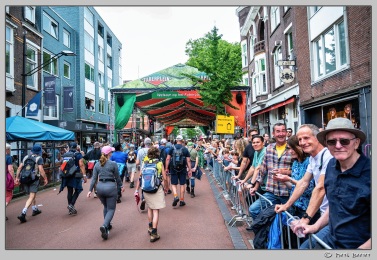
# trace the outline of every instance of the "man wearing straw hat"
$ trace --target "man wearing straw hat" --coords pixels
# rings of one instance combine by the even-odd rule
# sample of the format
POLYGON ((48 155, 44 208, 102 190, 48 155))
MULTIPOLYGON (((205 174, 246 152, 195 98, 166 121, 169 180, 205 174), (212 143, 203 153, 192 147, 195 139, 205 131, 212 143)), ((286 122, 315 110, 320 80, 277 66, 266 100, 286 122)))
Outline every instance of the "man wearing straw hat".
POLYGON ((363 153, 359 152, 359 146, 365 141, 366 137, 363 132, 355 128, 351 121, 346 118, 336 118, 329 121, 326 130, 318 133, 317 138, 320 143, 327 146, 333 157, 329 162, 326 172, 324 185, 327 198, 328 198, 328 207, 324 214, 313 225, 301 224, 296 226, 293 231, 295 232, 298 228, 303 228, 305 234, 311 234, 317 232, 328 224, 329 230, 324 236, 318 238, 334 249, 371 249, 371 180, 370 176, 371 172, 370 161, 363 153))

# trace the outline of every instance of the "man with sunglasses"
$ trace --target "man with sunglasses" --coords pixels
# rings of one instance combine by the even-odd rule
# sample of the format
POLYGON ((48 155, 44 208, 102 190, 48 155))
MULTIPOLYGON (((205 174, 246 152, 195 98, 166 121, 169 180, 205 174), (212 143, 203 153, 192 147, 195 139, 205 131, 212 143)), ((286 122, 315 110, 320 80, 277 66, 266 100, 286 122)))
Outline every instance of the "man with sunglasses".
POLYGON ((333 249, 371 249, 371 163, 369 158, 359 151, 359 146, 365 141, 366 137, 362 131, 355 129, 353 124, 349 119, 343 118, 336 118, 329 121, 326 129, 316 135, 320 143, 327 146, 330 152, 334 157, 329 162, 324 183, 324 186, 328 200, 328 207, 326 211, 317 222, 312 225, 300 224, 297 228, 302 227, 304 234, 311 234, 316 232, 327 225, 329 228, 329 232, 323 236, 316 235, 333 249))

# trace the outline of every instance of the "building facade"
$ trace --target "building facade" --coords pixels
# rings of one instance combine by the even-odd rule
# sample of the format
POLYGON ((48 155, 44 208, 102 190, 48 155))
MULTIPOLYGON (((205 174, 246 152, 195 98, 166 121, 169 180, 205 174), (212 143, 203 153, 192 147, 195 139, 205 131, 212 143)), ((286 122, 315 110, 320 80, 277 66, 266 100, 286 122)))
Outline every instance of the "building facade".
POLYGON ((238 8, 236 12, 239 18, 240 26, 243 65, 245 84, 250 86, 252 91, 248 115, 251 119, 251 127, 258 127, 261 133, 266 132, 276 121, 284 122, 296 132, 299 125, 305 123, 311 123, 326 129, 327 122, 335 117, 347 117, 354 123, 355 127, 364 131, 367 136, 367 140, 363 147, 366 155, 371 147, 371 6, 249 6, 238 8))

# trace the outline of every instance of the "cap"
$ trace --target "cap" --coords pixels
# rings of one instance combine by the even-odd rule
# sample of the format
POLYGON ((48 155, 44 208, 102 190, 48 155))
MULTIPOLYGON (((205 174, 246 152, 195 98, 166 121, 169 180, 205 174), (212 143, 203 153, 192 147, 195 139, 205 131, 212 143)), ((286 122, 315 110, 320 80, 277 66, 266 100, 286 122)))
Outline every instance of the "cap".
POLYGON ((325 142, 326 136, 329 132, 334 131, 345 131, 349 132, 353 134, 358 138, 360 139, 360 144, 364 143, 366 136, 361 130, 355 129, 353 123, 349 120, 350 119, 338 117, 340 118, 335 118, 329 121, 327 125, 326 130, 322 131, 317 134, 317 138, 320 143, 325 146, 326 146, 325 142))
POLYGON ((150 137, 149 139, 148 137, 144 139, 144 144, 146 145, 150 145, 152 143, 150 137))
POLYGON ((33 154, 42 155, 42 146, 39 144, 35 144, 31 150, 32 155, 33 154))
POLYGON ((162 144, 166 144, 167 142, 168 141, 164 138, 162 139, 161 139, 160 143, 162 144))
POLYGON ((106 155, 107 155, 111 152, 115 151, 115 148, 110 146, 104 146, 103 148, 102 146, 101 152, 105 154, 106 155))
POLYGON ((6 143, 6 149, 11 149, 11 145, 8 143, 6 143))
POLYGON ((100 148, 100 145, 102 145, 98 142, 94 142, 93 146, 95 147, 93 148, 100 148))
POLYGON ((182 135, 178 135, 176 138, 176 140, 183 140, 183 139, 182 135))
POLYGON ((76 142, 72 142, 69 144, 69 148, 77 148, 77 143, 76 142))

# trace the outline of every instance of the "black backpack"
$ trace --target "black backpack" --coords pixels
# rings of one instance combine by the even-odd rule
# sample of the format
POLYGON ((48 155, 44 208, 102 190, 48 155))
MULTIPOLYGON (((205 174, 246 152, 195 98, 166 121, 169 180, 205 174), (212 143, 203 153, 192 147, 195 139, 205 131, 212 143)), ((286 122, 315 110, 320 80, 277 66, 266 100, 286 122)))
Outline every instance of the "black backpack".
POLYGON ((179 149, 178 149, 174 146, 173 145, 172 161, 172 165, 174 170, 176 171, 180 171, 184 169, 184 158, 185 160, 183 153, 183 147, 182 147, 179 149))
POLYGON ((66 178, 74 176, 78 169, 78 165, 77 167, 75 161, 76 154, 78 154, 78 152, 68 152, 62 155, 63 159, 63 160, 62 164, 60 168, 60 177, 62 178, 66 178))
POLYGON ((36 180, 36 176, 38 171, 37 166, 38 168, 37 161, 39 160, 40 156, 34 157, 36 156, 29 155, 23 159, 23 166, 20 173, 20 183, 23 184, 29 184, 35 181, 36 180))
POLYGON ((136 157, 137 157, 135 152, 133 151, 129 151, 128 154, 127 162, 131 164, 135 163, 136 161, 136 157))

